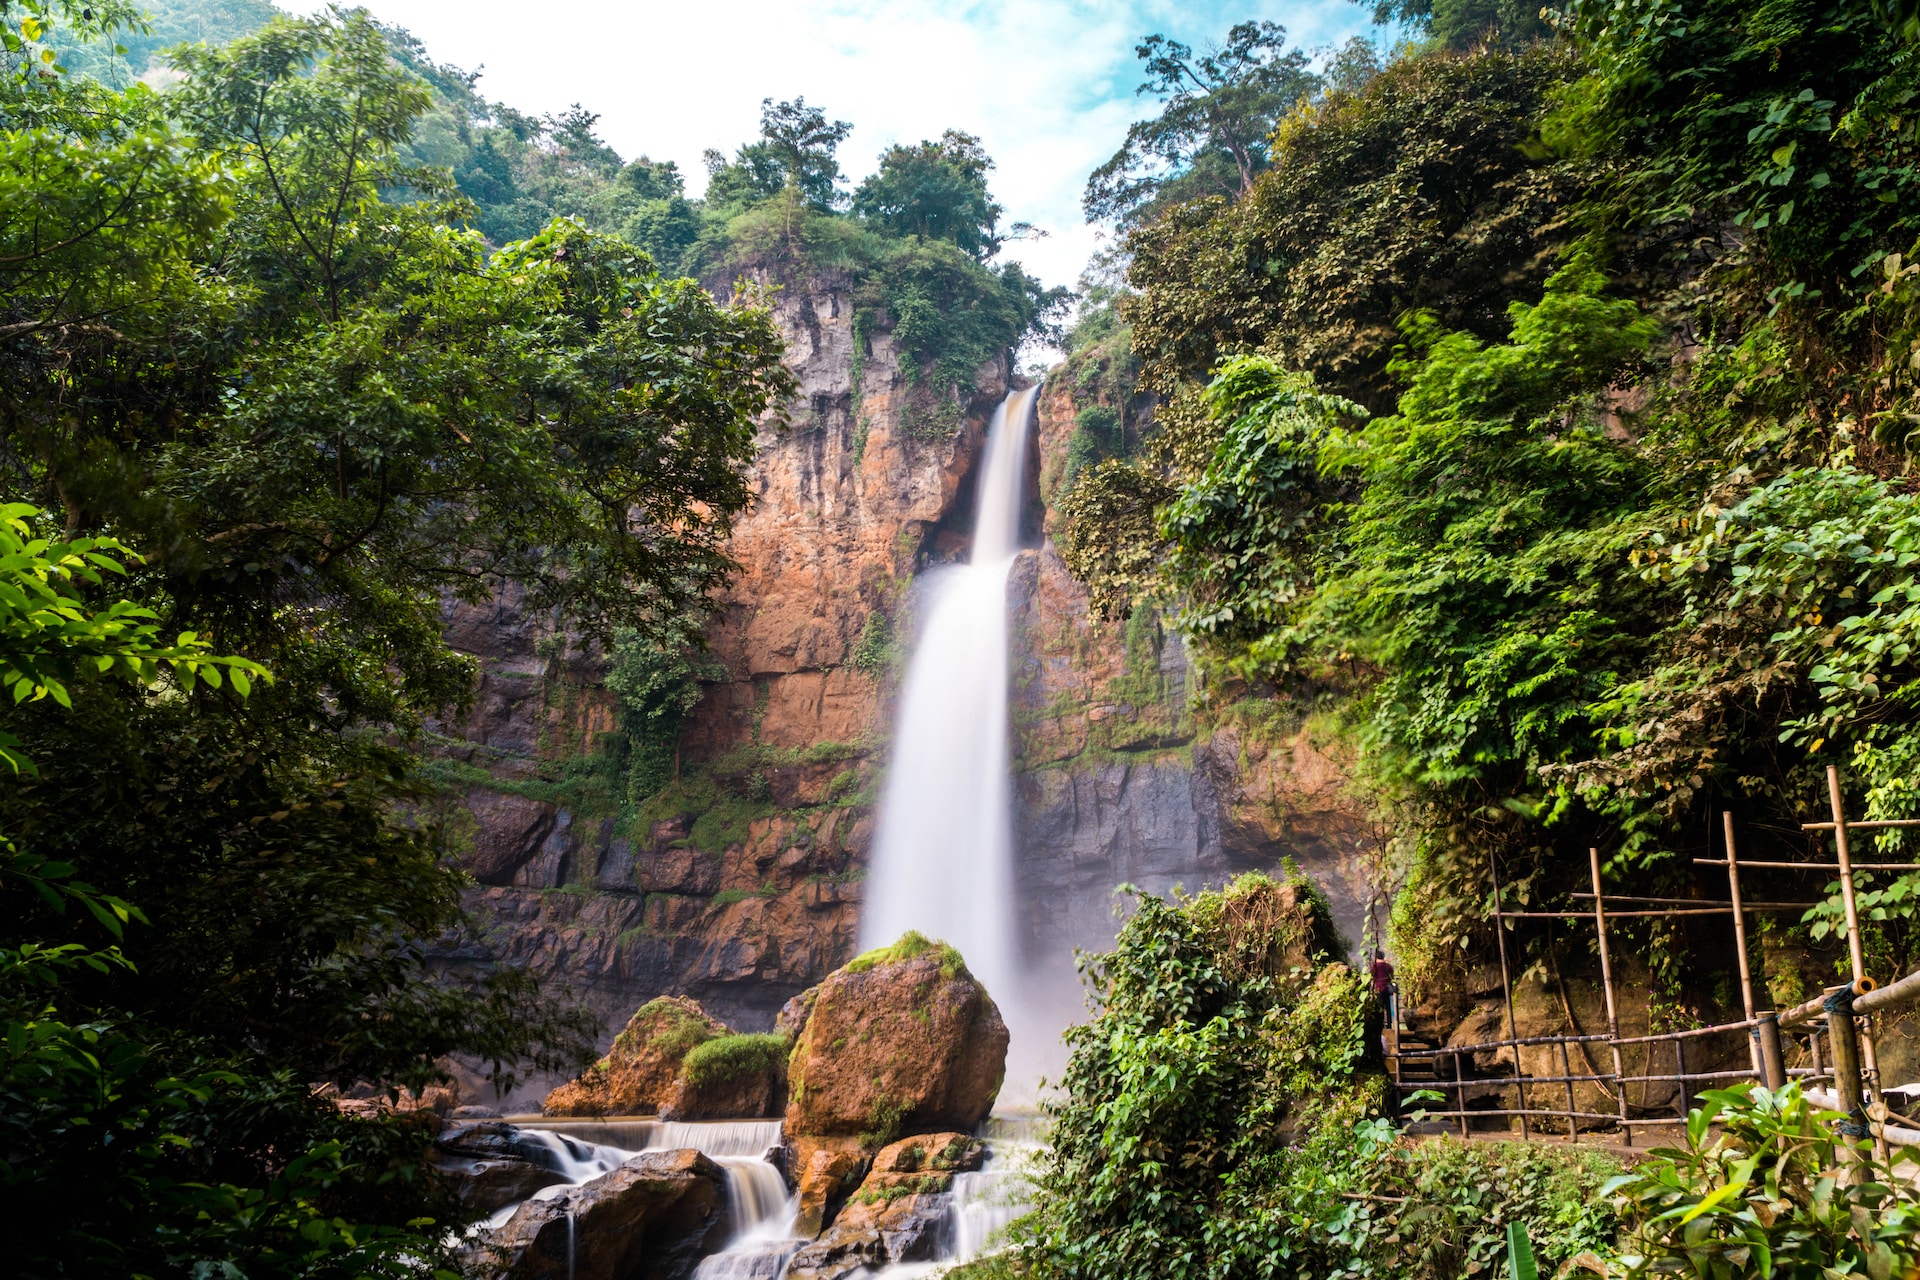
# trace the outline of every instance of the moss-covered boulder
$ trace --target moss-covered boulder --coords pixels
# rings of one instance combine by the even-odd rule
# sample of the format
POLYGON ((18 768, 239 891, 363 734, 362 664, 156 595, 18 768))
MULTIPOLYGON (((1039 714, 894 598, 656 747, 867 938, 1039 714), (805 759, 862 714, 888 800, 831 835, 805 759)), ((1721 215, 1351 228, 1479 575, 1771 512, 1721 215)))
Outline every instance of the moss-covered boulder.
POLYGON ((731 1035, 727 1027, 706 1013, 696 1001, 682 997, 660 997, 639 1008, 616 1038, 608 1054, 580 1077, 548 1093, 542 1110, 549 1116, 657 1115, 672 1100, 685 1058, 702 1045, 731 1035))
POLYGON ((829 976, 818 988, 790 1062, 786 1131, 798 1150, 855 1141, 870 1151, 884 1147, 903 1135, 972 1129, 987 1117, 1003 1080, 1009 1035, 998 1008, 955 949, 910 932, 892 946, 863 954, 829 976))

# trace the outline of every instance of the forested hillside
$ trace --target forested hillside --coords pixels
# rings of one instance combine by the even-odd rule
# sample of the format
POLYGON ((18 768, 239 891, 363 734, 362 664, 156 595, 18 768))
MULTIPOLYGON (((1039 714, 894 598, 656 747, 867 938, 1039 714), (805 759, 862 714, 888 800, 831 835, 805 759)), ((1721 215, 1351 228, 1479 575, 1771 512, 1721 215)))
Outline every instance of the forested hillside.
MULTIPOLYGON (((1067 557, 1111 613, 1163 601, 1225 698, 1250 684, 1340 714, 1360 748, 1365 786, 1394 817, 1409 882, 1395 936, 1416 981, 1444 981, 1465 948, 1486 945, 1487 859, 1497 853, 1519 901, 1543 901, 1578 886, 1592 844, 1641 892, 1685 887, 1726 806, 1751 826, 1754 855, 1824 809, 1824 767, 1841 764, 1858 803, 1875 817, 1909 817, 1913 804, 1911 491, 1906 479, 1912 420, 1913 48, 1871 6, 1665 7, 1656 11, 1573 5, 1549 36, 1440 43, 1312 99, 1275 131, 1273 163, 1241 195, 1188 200, 1130 230, 1126 318, 1141 385, 1159 396, 1158 429, 1128 456, 1085 472, 1065 499, 1067 557)), ((1872 944, 1880 967, 1900 972, 1913 961, 1908 882, 1888 886, 1872 944)))
MULTIPOLYGON (((1382 870, 1396 887, 1388 945, 1417 1030, 1461 1045, 1581 1027, 1576 1017, 1592 932, 1539 917, 1590 908, 1588 848, 1598 847, 1610 891, 1652 902, 1725 897, 1720 813, 1731 810, 1745 859, 1805 860, 1821 847, 1800 825, 1828 818, 1827 767, 1838 766, 1850 812, 1878 820, 1920 816, 1916 754, 1915 341, 1916 23, 1903 9, 1866 3, 1576 3, 1537 18, 1495 4, 1380 5, 1424 36, 1386 62, 1308 82, 1238 181, 1202 186, 1197 158, 1125 190, 1096 173, 1087 210, 1117 223, 1124 280, 1070 342, 1069 368, 1089 395, 1055 501, 1061 551, 1109 617, 1164 612, 1199 663, 1198 716, 1258 705, 1336 725, 1358 764, 1353 782, 1393 835, 1382 870), (1509 956, 1516 990, 1547 993, 1510 1025, 1497 1004, 1509 956), (1512 921, 1495 970, 1495 870, 1512 921)), ((1458 1275, 1507 1264, 1499 1223, 1525 1224, 1548 1264, 1638 1275, 1670 1268, 1734 1276, 1911 1266, 1912 1201, 1866 1187, 1842 1230, 1810 1181, 1843 1157, 1797 1097, 1708 1094, 1686 1154, 1607 1183, 1609 1160, 1397 1146, 1374 1120, 1362 995, 1301 904, 1311 885, 1249 881, 1193 899, 1145 899, 1093 976, 1099 1016, 1079 1031, 1025 1252, 967 1275, 1458 1275), (1764 1193, 1734 1159, 1781 1160, 1764 1193)), ((1616 923, 1614 966, 1631 966, 1624 999, 1652 1032, 1739 1018, 1730 933, 1714 922, 1667 919, 1616 923)), ((1764 1006, 1847 979, 1839 886, 1827 876, 1753 873, 1770 899, 1827 901, 1765 920, 1751 956, 1764 1006)), ((1866 970, 1893 979, 1920 961, 1920 874, 1860 872, 1866 970)), ((1910 1016, 1879 1023, 1879 1064, 1889 1087, 1915 1067, 1910 1016)), ((1211 63, 1215 114, 1266 84, 1265 72, 1211 63)), ((1218 127, 1198 134, 1219 174, 1241 149, 1218 127)), ((1136 137, 1202 116, 1177 95, 1136 137)), ((1909 858, 1897 825, 1855 857, 1909 858)), ((1620 1115, 1648 1115, 1654 1085, 1622 1086, 1620 1115)), ((1163 41, 1140 48, 1154 74, 1167 65, 1163 41)))

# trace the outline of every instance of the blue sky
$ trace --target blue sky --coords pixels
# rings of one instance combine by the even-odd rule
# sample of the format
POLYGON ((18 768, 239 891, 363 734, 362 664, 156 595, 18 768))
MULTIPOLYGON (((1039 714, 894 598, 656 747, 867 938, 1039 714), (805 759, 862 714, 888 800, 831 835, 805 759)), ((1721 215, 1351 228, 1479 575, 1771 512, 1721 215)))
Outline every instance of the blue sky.
MULTIPOLYGON (((728 151, 756 133, 760 99, 799 96, 856 126, 840 154, 843 167, 856 182, 887 144, 935 136, 949 126, 979 134, 998 165, 992 186, 1012 219, 1030 221, 1051 234, 1008 249, 1049 283, 1071 285, 1098 240, 1080 218, 1078 201, 1087 173, 1117 148, 1129 122, 1146 112, 1133 45, 1156 30, 1199 46, 1250 17, 1281 21, 1296 45, 1308 50, 1371 31, 1364 8, 1348 0, 1240 4, 1039 0, 963 3, 928 0, 683 0, 361 0, 379 17, 411 29, 437 59, 484 72, 479 88, 488 96, 534 113, 557 111, 576 101, 602 114, 601 133, 624 155, 676 160, 696 188, 705 181, 700 155, 707 146, 728 151)), ((318 8, 318 3, 280 0, 287 8, 318 8)))

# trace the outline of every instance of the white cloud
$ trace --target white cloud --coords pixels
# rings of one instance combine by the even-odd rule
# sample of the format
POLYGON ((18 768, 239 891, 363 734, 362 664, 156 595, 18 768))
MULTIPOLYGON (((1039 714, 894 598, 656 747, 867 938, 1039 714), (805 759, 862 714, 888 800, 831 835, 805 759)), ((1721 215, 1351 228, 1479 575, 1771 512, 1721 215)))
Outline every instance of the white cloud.
POLYGON ((757 133, 761 98, 804 98, 856 127, 839 155, 856 183, 883 147, 956 127, 978 134, 998 164, 992 187, 1011 219, 1031 222, 1051 234, 1007 250, 1050 284, 1071 284, 1096 244, 1095 231, 1080 220, 1079 197, 1087 174, 1119 145, 1128 124, 1147 109, 1132 93, 1139 80, 1132 46, 1155 30, 1201 45, 1237 21, 1260 17, 1282 21, 1298 45, 1311 48, 1365 30, 1365 10, 1347 0, 1300 0, 1296 3, 1092 3, 1085 0, 1006 0, 996 3, 908 0, 643 0, 635 5, 586 0, 361 0, 379 18, 408 28, 437 60, 484 72, 479 89, 489 97, 533 113, 557 112, 575 101, 601 114, 600 132, 621 154, 676 160, 696 188, 704 182, 703 149, 731 150, 757 133))

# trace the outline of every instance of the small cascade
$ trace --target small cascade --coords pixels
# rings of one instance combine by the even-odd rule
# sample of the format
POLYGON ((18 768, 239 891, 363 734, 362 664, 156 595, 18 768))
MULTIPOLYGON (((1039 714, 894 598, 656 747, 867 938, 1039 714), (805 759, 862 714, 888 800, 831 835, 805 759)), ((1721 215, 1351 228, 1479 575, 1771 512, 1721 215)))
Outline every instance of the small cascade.
POLYGON ((566 1177, 569 1184, 577 1184, 615 1170, 636 1152, 622 1144, 591 1140, 571 1133, 520 1127, 517 1146, 531 1160, 566 1177))
POLYGON ((696 1149, 711 1157, 763 1157, 768 1150, 780 1144, 782 1121, 773 1120, 691 1122, 654 1121, 645 1149, 696 1149))
POLYGON ((510 1121, 524 1132, 539 1132, 563 1135, 582 1142, 635 1152, 652 1146, 651 1136, 659 1129, 661 1122, 653 1118, 612 1120, 551 1120, 535 1117, 515 1117, 510 1121))
POLYGON ((796 1203, 787 1193, 785 1180, 777 1168, 764 1159, 749 1157, 718 1157, 717 1161, 727 1173, 729 1193, 737 1238, 762 1237, 771 1234, 783 1239, 791 1231, 796 1203))
POLYGON ((952 1261, 964 1263, 977 1258, 998 1242, 1007 1227, 1031 1208, 1029 1184, 1019 1170, 1003 1167, 996 1168, 997 1159, 980 1171, 955 1175, 951 1192, 951 1239, 952 1261))
POLYGON ((793 1237, 799 1198, 788 1195, 784 1178, 773 1165, 762 1159, 736 1156, 716 1158, 727 1171, 730 1198, 735 1220, 735 1236, 725 1249, 700 1261, 693 1280, 780 1280, 789 1259, 803 1241, 793 1237))
MULTIPOLYGON (((532 1200, 551 1200, 568 1194, 574 1187, 613 1171, 644 1150, 695 1149, 715 1160, 726 1174, 735 1235, 727 1250, 704 1261, 698 1275, 708 1280, 776 1280, 798 1241, 790 1239, 798 1202, 788 1195, 783 1176, 767 1156, 781 1141, 779 1120, 670 1122, 648 1119, 612 1121, 527 1120, 517 1125, 519 1146, 524 1155, 568 1180, 533 1193, 532 1200), (771 1262, 753 1261, 764 1254, 771 1262)), ((491 1215, 484 1225, 491 1230, 506 1225, 520 1205, 514 1203, 491 1215)), ((568 1213, 570 1258, 574 1218, 568 1213)))

